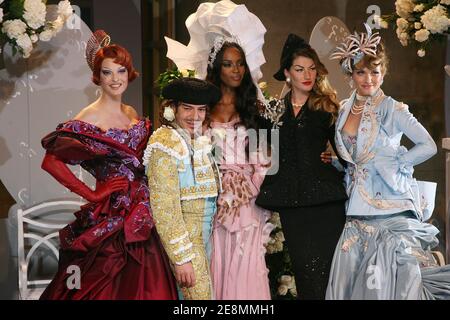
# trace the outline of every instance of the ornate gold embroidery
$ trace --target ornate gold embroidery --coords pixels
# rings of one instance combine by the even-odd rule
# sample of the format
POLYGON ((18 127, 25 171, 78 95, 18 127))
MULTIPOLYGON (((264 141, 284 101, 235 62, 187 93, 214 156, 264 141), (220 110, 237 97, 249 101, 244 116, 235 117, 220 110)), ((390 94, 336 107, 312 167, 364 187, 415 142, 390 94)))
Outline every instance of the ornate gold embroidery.
POLYGON ((191 239, 193 243, 193 250, 196 256, 192 261, 195 272, 196 282, 195 286, 190 288, 182 288, 182 292, 185 299, 190 300, 207 300, 212 299, 211 280, 209 265, 209 261, 206 252, 203 237, 203 228, 205 209, 205 199, 195 199, 197 200, 182 201, 182 209, 185 223, 191 239))
POLYGON ((372 226, 363 222, 360 220, 353 220, 353 223, 356 227, 364 232, 369 234, 372 235, 375 231, 376 230, 375 227, 372 226))
POLYGON ((181 204, 179 188, 179 181, 178 172, 175 159, 170 156, 162 150, 154 149, 149 164, 148 176, 150 195, 150 202, 158 233, 170 259, 175 264, 180 264, 192 256, 193 250, 188 248, 191 241, 185 225, 181 208, 181 204))
POLYGON ((367 192, 361 184, 358 186, 358 190, 362 198, 368 203, 372 206, 378 209, 389 209, 400 208, 406 210, 414 210, 414 205, 408 200, 390 200, 374 199, 369 196, 367 192))
POLYGON ((185 142, 181 136, 174 129, 163 126, 154 132, 149 139, 148 148, 150 148, 150 152, 153 149, 159 149, 178 159, 184 158, 188 156, 189 152, 185 142))
POLYGON ((217 188, 216 184, 207 184, 209 185, 204 185, 192 186, 184 188, 181 188, 180 192, 182 200, 186 200, 193 199, 211 197, 216 197, 217 195, 217 188))
POLYGON ((379 130, 380 124, 376 118, 376 112, 374 111, 384 99, 385 97, 384 93, 380 89, 381 93, 380 96, 377 97, 370 108, 364 112, 362 121, 363 123, 364 117, 368 117, 371 127, 370 133, 368 138, 364 146, 364 148, 360 154, 357 160, 357 164, 366 163, 374 157, 373 153, 368 152, 373 145, 377 137, 379 130))
POLYGON ((359 236, 355 235, 349 238, 344 241, 341 247, 341 250, 345 252, 348 252, 350 249, 356 242, 359 238, 359 236))
POLYGON ((195 286, 190 288, 181 288, 184 298, 188 300, 211 299, 212 295, 209 264, 203 239, 203 226, 205 210, 205 203, 204 194, 213 189, 217 196, 217 188, 214 183, 211 187, 201 186, 197 188, 187 188, 192 196, 196 191, 203 192, 203 198, 194 200, 182 200, 182 190, 180 190, 179 179, 176 160, 165 152, 156 148, 150 158, 148 175, 150 190, 150 200, 157 229, 164 247, 172 263, 179 264, 189 261, 193 264, 196 280, 195 286))

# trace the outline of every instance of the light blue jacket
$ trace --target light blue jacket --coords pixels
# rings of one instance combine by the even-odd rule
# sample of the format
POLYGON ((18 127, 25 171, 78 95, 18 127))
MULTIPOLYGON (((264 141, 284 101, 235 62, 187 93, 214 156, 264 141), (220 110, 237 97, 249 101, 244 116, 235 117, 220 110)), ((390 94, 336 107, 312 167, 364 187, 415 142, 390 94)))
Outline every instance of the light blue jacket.
POLYGON ((358 131, 355 160, 343 144, 342 131, 355 98, 355 91, 348 100, 343 101, 336 125, 336 131, 335 140, 337 149, 340 155, 347 163, 345 171, 345 185, 349 198, 346 210, 348 216, 369 216, 393 214, 408 210, 414 211, 420 220, 427 220, 433 211, 436 183, 416 181, 413 177, 413 166, 422 163, 437 153, 437 146, 427 131, 408 110, 408 106, 384 95, 381 90, 374 99, 365 106, 358 131), (409 150, 399 144, 404 133, 416 145, 409 150))

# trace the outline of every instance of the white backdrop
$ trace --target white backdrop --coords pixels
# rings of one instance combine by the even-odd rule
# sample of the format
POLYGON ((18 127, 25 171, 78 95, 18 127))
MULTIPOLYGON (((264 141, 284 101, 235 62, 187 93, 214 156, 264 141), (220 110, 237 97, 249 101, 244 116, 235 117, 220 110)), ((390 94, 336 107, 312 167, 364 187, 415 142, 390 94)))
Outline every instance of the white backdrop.
MULTIPOLYGON (((85 46, 92 32, 76 14, 58 35, 49 42, 39 42, 29 59, 22 59, 19 54, 13 56, 11 46, 5 46, 3 54, 5 69, 0 70, 0 179, 18 204, 26 207, 48 200, 78 198, 71 193, 40 168, 44 153, 41 143, 41 138, 56 128, 57 124, 72 118, 85 106, 95 100, 98 87, 91 82, 91 71, 85 61, 85 46)), ((92 177, 78 167, 73 168, 75 173, 92 187, 93 181, 92 177)))

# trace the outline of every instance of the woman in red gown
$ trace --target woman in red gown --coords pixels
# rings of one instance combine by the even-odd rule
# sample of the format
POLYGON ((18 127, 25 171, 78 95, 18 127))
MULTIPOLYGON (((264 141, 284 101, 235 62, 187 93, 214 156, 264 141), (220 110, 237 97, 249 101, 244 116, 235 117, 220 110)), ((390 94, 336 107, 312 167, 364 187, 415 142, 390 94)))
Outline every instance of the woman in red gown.
POLYGON ((89 41, 86 55, 93 74, 93 82, 102 87, 102 94, 98 100, 84 109, 73 119, 59 125, 55 131, 47 135, 41 142, 47 151, 41 166, 66 187, 86 199, 88 203, 75 213, 76 220, 60 231, 60 254, 59 267, 56 275, 40 299, 177 299, 175 283, 168 261, 155 228, 149 203, 149 190, 142 160, 142 156, 150 134, 150 123, 148 119, 139 118, 135 110, 121 102, 121 97, 127 86, 137 75, 132 66, 131 57, 127 50, 117 45, 109 45, 109 37, 102 31, 97 31, 89 41), (73 175, 66 164, 80 165, 96 178, 96 191, 92 190, 73 175), (80 272, 79 287, 74 279, 74 265, 80 272))

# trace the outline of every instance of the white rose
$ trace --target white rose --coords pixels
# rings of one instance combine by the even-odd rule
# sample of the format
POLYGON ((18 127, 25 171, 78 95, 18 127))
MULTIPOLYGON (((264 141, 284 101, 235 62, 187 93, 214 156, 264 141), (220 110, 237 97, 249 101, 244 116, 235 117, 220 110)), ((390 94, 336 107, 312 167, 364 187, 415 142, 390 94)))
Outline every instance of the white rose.
POLYGON ((425 7, 424 4, 420 4, 415 6, 413 11, 416 12, 421 12, 423 11, 425 7))
POLYGON ((283 250, 283 243, 279 241, 276 241, 274 245, 275 249, 275 252, 282 252, 283 250))
POLYGON ((23 49, 26 50, 30 48, 32 48, 32 42, 28 34, 25 33, 19 36, 18 37, 16 41, 17 45, 23 49))
POLYGON ((42 41, 47 42, 51 40, 51 39, 54 35, 52 30, 48 29, 45 30, 39 34, 39 39, 42 41))
POLYGON ((294 297, 295 297, 297 296, 297 292, 296 288, 291 288, 293 289, 289 289, 289 290, 294 297))
POLYGON ((25 33, 17 37, 16 43, 21 49, 24 58, 28 58, 30 55, 33 48, 32 42, 29 36, 25 33))
POLYGON ((23 17, 29 26, 34 29, 37 29, 45 24, 46 10, 46 5, 40 0, 25 0, 24 5, 24 13, 23 17))
POLYGON ((23 55, 22 53, 23 58, 28 58, 32 55, 31 54, 32 49, 26 49, 28 50, 23 50, 23 55))
POLYGON ((61 16, 66 20, 70 17, 71 17, 73 13, 73 9, 69 1, 65 0, 64 1, 60 1, 58 4, 58 15, 61 16))
POLYGON ((30 36, 30 38, 32 42, 32 43, 36 43, 39 39, 39 37, 35 34, 34 34, 30 36))
POLYGON ((2 31, 7 34, 7 36, 11 39, 15 39, 20 35, 26 32, 27 27, 25 23, 21 20, 17 19, 13 20, 8 20, 4 22, 3 23, 2 31))
POLYGON ((267 254, 272 254, 277 252, 274 246, 274 244, 268 243, 264 246, 266 247, 267 254))
POLYGON ((426 53, 424 49, 420 49, 417 51, 417 55, 420 57, 424 57, 426 53))
POLYGON ((0 8, 0 23, 2 23, 3 19, 3 8, 0 8))
POLYGON ((408 28, 409 24, 407 20, 403 18, 399 18, 396 20, 396 24, 399 30, 400 29, 402 31, 406 30, 408 28))
POLYGON ((396 8, 396 12, 400 17, 405 18, 409 17, 415 6, 412 0, 397 0, 395 3, 396 8))
POLYGON ((263 90, 267 89, 267 82, 261 82, 258 84, 260 89, 263 90))
POLYGON ((60 16, 58 16, 57 19, 56 19, 52 22, 52 26, 54 35, 62 30, 62 29, 64 25, 64 21, 62 17, 60 16))
POLYGON ((388 22, 381 18, 380 16, 376 15, 374 17, 376 23, 380 28, 387 29, 388 27, 388 22))
POLYGON ((288 287, 285 285, 283 284, 279 286, 277 291, 278 295, 282 296, 286 295, 288 291, 288 287))
POLYGON ((279 228, 283 227, 281 225, 281 220, 279 214, 280 213, 274 212, 271 217, 269 221, 274 225, 279 228))
POLYGON ((168 106, 166 107, 165 107, 163 115, 164 118, 169 121, 173 121, 175 118, 175 114, 172 108, 168 106))
POLYGON ((421 29, 422 28, 422 24, 419 22, 415 22, 414 24, 414 28, 417 30, 421 29))
POLYGON ((438 5, 426 11, 421 17, 421 21, 424 27, 434 34, 437 33, 442 33, 448 31, 450 24, 450 20, 447 16, 447 12, 446 8, 441 5, 438 5))
POLYGON ((400 39, 400 42, 402 46, 406 47, 408 45, 408 41, 406 40, 400 39))
POLYGON ((446 5, 450 5, 450 0, 441 0, 440 3, 441 4, 446 5))
POLYGON ((284 242, 285 240, 285 239, 284 235, 282 231, 280 231, 276 233, 275 236, 276 241, 284 242))
POLYGON ((430 33, 427 29, 422 29, 416 32, 415 33, 415 40, 419 42, 423 42, 427 40, 428 40, 430 33))
POLYGON ((279 283, 289 286, 287 287, 290 288, 293 286, 293 277, 289 275, 282 275, 278 281, 279 281, 279 283))

